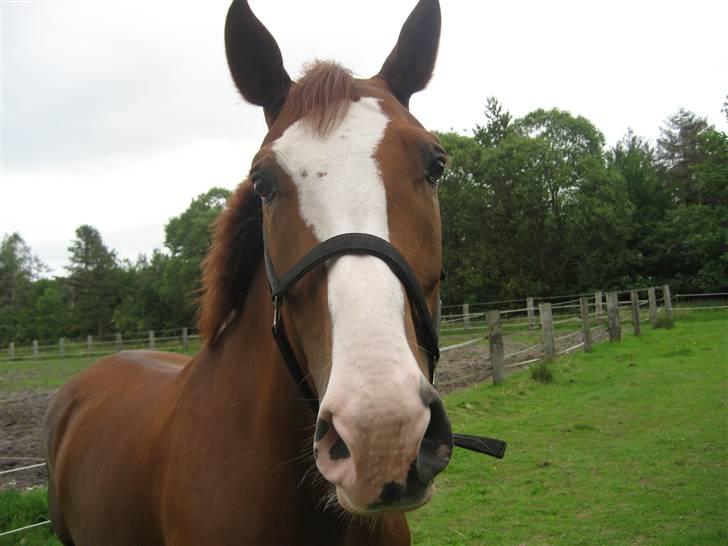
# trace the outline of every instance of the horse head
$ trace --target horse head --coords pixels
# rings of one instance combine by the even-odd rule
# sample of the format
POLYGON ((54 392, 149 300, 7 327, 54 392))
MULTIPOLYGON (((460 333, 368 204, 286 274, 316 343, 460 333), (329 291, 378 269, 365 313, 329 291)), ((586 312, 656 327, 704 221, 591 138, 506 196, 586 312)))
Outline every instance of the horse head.
POLYGON ((359 513, 411 510, 430 500, 433 478, 449 464, 452 448, 452 431, 441 400, 431 382, 432 353, 419 342, 425 322, 437 313, 442 256, 437 184, 447 158, 436 136, 424 129, 408 109, 410 96, 426 87, 434 67, 440 34, 440 11, 437 1, 421 0, 405 22, 396 44, 377 75, 368 79, 355 79, 349 71, 333 63, 314 62, 295 83, 286 72, 278 44, 244 1, 235 0, 229 10, 225 30, 227 59, 235 85, 247 101, 262 108, 269 129, 237 201, 260 217, 264 250, 270 271, 284 274, 321 243, 347 233, 367 234, 383 240, 396 249, 416 279, 428 316, 426 321, 415 308, 409 288, 386 261, 369 253, 341 253, 296 279, 286 292, 281 313, 292 353, 320 404, 312 447, 319 472, 335 487, 338 501, 348 511, 359 513))

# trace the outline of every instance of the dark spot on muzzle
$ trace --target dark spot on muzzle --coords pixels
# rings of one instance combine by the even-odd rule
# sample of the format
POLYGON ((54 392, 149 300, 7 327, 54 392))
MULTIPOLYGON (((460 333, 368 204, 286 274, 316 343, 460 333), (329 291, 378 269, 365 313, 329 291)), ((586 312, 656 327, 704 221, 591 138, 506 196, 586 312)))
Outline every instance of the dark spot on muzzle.
POLYGON ((336 460, 345 459, 350 457, 350 452, 347 446, 340 436, 329 451, 329 455, 332 460, 336 460))
MULTIPOLYGON (((411 505, 419 502, 424 498, 434 477, 448 465, 451 457, 453 445, 453 437, 450 423, 441 400, 435 393, 434 399, 430 399, 428 394, 429 406, 431 413, 430 422, 424 436, 416 459, 412 462, 404 485, 393 482, 385 484, 380 495, 379 501, 372 504, 368 507, 373 511, 395 508, 399 505, 404 506, 411 505)), ((427 390, 422 388, 421 393, 427 390)))
POLYGON ((453 442, 452 429, 441 399, 438 397, 429 405, 431 413, 430 421, 422 441, 415 463, 417 477, 420 482, 427 484, 448 465, 452 454, 453 442))
POLYGON ((380 495, 380 501, 383 506, 390 505, 399 502, 402 498, 404 488, 401 484, 394 482, 389 482, 383 486, 382 491, 380 495))
POLYGON ((326 420, 318 419, 316 424, 314 440, 317 442, 321 440, 327 433, 329 429, 329 424, 326 420))

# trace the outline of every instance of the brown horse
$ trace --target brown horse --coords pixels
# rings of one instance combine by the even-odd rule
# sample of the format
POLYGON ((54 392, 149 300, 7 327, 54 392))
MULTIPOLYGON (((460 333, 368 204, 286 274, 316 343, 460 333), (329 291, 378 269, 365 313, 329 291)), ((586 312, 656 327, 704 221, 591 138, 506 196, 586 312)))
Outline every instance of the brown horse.
POLYGON ((421 0, 404 24, 398 42, 375 77, 359 80, 334 63, 314 63, 297 83, 285 71, 278 45, 243 0, 235 0, 228 13, 225 30, 227 58, 234 82, 244 99, 263 108, 269 131, 245 181, 237 189, 217 223, 213 244, 204 265, 204 287, 199 325, 206 344, 194 358, 155 352, 125 352, 102 359, 61 388, 48 410, 45 429, 49 478, 49 510, 57 536, 65 545, 403 545, 411 542, 404 512, 429 502, 434 476, 448 465, 453 441, 447 417, 431 383, 435 354, 432 319, 437 313, 441 263, 441 232, 436 185, 447 159, 438 141, 408 111, 409 96, 427 86, 435 63, 440 31, 439 3, 421 0), (276 338, 269 330, 275 314, 276 338))

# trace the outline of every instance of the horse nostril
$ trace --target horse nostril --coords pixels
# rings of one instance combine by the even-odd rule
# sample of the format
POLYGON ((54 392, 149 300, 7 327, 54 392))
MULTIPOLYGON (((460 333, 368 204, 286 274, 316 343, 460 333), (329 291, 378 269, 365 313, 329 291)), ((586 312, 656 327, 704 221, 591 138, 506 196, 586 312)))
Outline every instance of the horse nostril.
POLYGON ((426 430, 419 449, 416 461, 416 471, 418 479, 425 484, 429 483, 432 479, 448 465, 451 457, 453 445, 453 438, 451 426, 440 397, 436 397, 430 404, 430 421, 426 430))
POLYGON ((354 476, 354 470, 349 447, 333 423, 333 416, 329 414, 318 420, 314 437, 314 456, 317 465, 323 476, 332 483, 338 485, 351 480, 354 476))

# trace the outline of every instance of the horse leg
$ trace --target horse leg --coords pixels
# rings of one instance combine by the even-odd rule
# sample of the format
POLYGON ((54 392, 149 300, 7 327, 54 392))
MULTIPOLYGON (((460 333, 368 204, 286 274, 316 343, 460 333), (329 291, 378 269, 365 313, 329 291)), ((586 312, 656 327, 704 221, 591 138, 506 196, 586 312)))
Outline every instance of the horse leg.
POLYGON ((49 471, 48 496, 48 513, 50 518, 53 531, 57 539, 65 546, 74 546, 74 542, 72 540, 66 527, 60 507, 53 478, 49 471))

